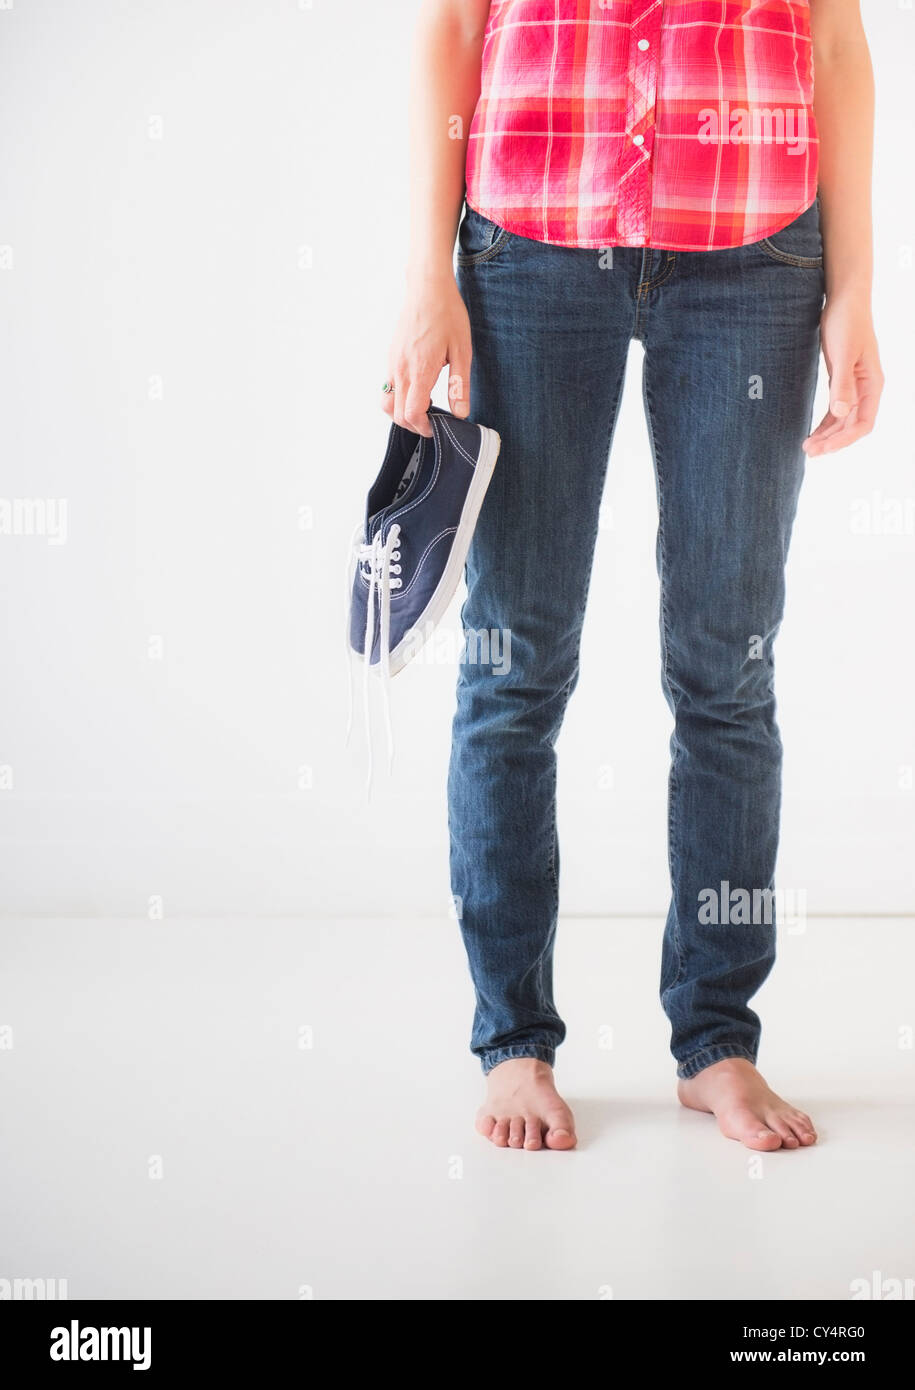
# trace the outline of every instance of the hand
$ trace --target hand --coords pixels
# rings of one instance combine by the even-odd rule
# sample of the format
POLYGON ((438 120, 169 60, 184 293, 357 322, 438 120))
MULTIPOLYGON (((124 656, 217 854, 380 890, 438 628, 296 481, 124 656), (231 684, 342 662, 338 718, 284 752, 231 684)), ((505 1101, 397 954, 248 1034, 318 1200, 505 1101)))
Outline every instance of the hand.
POLYGON ((408 282, 407 297, 390 351, 388 380, 394 384, 394 392, 382 396, 382 408, 398 425, 429 438, 432 432, 427 415, 432 391, 444 366, 449 366, 448 398, 453 415, 467 417, 470 409, 469 388, 472 349, 469 317, 452 273, 448 270, 440 276, 408 282))
POLYGON ((821 341, 830 381, 829 409, 820 423, 802 446, 809 457, 834 452, 845 447, 872 431, 884 382, 867 295, 839 295, 828 299, 821 320, 821 341))

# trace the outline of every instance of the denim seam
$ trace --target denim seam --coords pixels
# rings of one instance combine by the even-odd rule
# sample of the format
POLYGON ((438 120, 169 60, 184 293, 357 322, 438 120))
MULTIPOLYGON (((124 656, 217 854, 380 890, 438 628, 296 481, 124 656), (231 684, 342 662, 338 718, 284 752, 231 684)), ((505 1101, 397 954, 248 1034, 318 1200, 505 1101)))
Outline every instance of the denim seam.
MULTIPOLYGON (((617 417, 625 379, 625 365, 618 378, 615 395, 610 413, 604 452, 604 475, 601 486, 602 496, 617 417)), ((559 888, 555 865, 557 841, 556 805, 557 795, 557 774, 556 765, 554 760, 553 785, 553 804, 554 810, 552 843, 549 861, 549 872, 554 891, 557 914, 559 903, 559 888)), ((564 718, 574 683, 574 674, 566 683, 564 690, 564 697, 560 711, 560 723, 564 718)), ((599 502, 598 511, 591 534, 592 555, 599 533, 599 502)), ((579 608, 578 619, 583 623, 587 608, 587 596, 579 608)), ((580 640, 576 651, 575 670, 579 668, 580 640)))
MULTIPOLYGON (((603 493, 613 436, 625 379, 625 365, 617 381, 615 396, 610 413, 604 451, 604 474, 601 485, 601 499, 603 493)), ((557 773, 556 764, 554 759, 553 784, 553 832, 549 863, 549 874, 553 886, 557 914, 559 905, 559 892, 558 877, 555 866, 557 842, 556 804, 557 800, 557 773)), ((574 674, 566 683, 563 700, 560 711, 560 723, 564 718, 574 683, 574 674)), ((592 557, 600 527, 599 509, 600 499, 591 535, 592 557)), ((580 627, 583 623, 587 608, 587 595, 580 606, 578 615, 580 627)), ((580 637, 579 644, 576 650, 575 671, 579 669, 580 637)))
POLYGON ((510 1044, 503 1047, 497 1046, 486 1049, 480 1060, 484 1073, 491 1070, 503 1061, 521 1058, 532 1058, 543 1061, 552 1066, 555 1060, 556 1047, 552 1044, 546 1043, 531 1042, 510 1044), (490 1058, 498 1058, 498 1061, 494 1060, 490 1062, 490 1058))
POLYGON ((763 238, 756 245, 767 255, 779 262, 800 268, 821 268, 823 264, 823 257, 810 257, 800 256, 785 252, 773 244, 769 238, 763 238))
POLYGON ((500 228, 498 234, 488 248, 478 253, 458 253, 457 258, 458 265, 467 268, 493 259, 500 254, 513 238, 513 234, 508 230, 500 228))
POLYGON ((640 340, 641 318, 641 312, 643 300, 643 270, 645 266, 645 259, 648 249, 642 248, 642 261, 639 269, 636 290, 635 310, 631 337, 636 340, 640 340))
MULTIPOLYGON (((647 361, 643 373, 643 381, 647 423, 651 447, 655 462, 658 494, 658 526, 660 559, 660 603, 664 678, 675 704, 674 689, 670 674, 669 629, 670 622, 667 591, 667 569, 664 512, 663 468, 653 425, 653 410, 651 390, 648 381, 648 366, 647 361)), ((671 885, 673 916, 673 937, 677 953, 678 967, 677 976, 668 989, 673 989, 682 982, 685 971, 685 961, 677 909, 674 863, 679 853, 679 827, 675 817, 675 806, 679 806, 679 785, 676 773, 676 756, 671 761, 668 803, 668 863, 671 885)), ((674 714, 676 733, 676 708, 674 714)))
MULTIPOLYGON (((592 552, 596 544, 600 529, 600 501, 602 501, 612 446, 621 398, 625 384, 626 366, 624 362, 616 384, 616 389, 607 429, 604 452, 604 473, 601 483, 601 495, 590 539, 592 552)), ((587 606, 587 595, 579 615, 583 621, 587 606)))
MULTIPOLYGON (((551 800, 553 811, 551 844, 548 862, 548 871, 554 894, 555 908, 558 914, 559 898, 558 875, 556 871, 556 856, 558 836, 557 815, 558 773, 556 759, 554 755, 553 763, 551 800)), ((560 690, 561 704, 559 711, 559 722, 562 724, 575 682, 574 672, 560 690)), ((578 665, 578 655, 576 651, 576 670, 578 665)))
POLYGON ((677 252, 667 252, 667 260, 664 266, 653 280, 645 281, 640 287, 641 291, 647 292, 658 287, 671 277, 676 262, 677 256, 677 252))
POLYGON ((667 251, 667 259, 663 267, 653 279, 640 279, 637 286, 636 303, 636 309, 632 336, 637 340, 641 337, 642 323, 642 309, 647 300, 648 293, 666 282, 673 272, 677 257, 677 252, 667 251))

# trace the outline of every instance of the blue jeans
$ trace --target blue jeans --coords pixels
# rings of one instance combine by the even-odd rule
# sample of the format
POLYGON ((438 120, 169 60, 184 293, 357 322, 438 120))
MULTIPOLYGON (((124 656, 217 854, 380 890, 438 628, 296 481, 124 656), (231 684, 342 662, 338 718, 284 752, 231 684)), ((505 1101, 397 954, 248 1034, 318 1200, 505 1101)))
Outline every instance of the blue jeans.
POLYGON ((510 631, 510 662, 466 661, 461 664, 449 780, 452 885, 477 998, 471 1046, 486 1072, 508 1058, 532 1057, 551 1063, 566 1031, 553 1000, 552 962, 558 905, 555 741, 578 676, 579 649, 604 479, 632 337, 644 346, 643 393, 657 486, 662 682, 675 722, 671 743, 668 828, 671 899, 663 943, 661 991, 680 1077, 689 1077, 722 1058, 756 1059, 761 1024, 749 1004, 774 961, 773 881, 778 837, 782 751, 775 713, 773 646, 783 613, 785 560, 805 464, 801 442, 810 429, 824 288, 817 203, 766 242, 708 253, 626 248, 605 252, 552 246, 510 234, 469 208, 460 227, 458 276, 473 330, 473 417, 500 432, 503 446, 469 553, 463 624, 468 631, 510 631), (749 911, 718 902, 724 885, 746 892, 749 911))

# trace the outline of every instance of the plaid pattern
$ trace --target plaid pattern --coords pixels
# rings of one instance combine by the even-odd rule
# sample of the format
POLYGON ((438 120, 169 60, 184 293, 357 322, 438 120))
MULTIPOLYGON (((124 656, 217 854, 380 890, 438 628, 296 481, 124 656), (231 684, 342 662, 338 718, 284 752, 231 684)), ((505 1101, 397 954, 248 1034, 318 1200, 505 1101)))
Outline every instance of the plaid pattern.
POLYGON ((467 202, 509 231, 540 241, 577 247, 646 246, 682 250, 707 250, 749 244, 781 229, 807 208, 815 198, 818 148, 813 113, 813 64, 807 0, 493 0, 486 29, 481 93, 468 139, 467 202))

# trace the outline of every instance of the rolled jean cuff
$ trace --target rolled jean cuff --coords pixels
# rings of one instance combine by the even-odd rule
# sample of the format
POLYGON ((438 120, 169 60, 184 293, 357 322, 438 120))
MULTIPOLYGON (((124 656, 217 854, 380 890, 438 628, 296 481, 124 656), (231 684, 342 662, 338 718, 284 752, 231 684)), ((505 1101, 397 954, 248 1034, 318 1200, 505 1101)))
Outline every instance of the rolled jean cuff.
POLYGON ((745 1059, 755 1066, 756 1062, 756 1052, 737 1044, 717 1044, 693 1054, 685 1060, 678 1063, 677 1074, 680 1079, 690 1079, 706 1068, 720 1061, 733 1058, 745 1059))
POLYGON ((549 1045, 533 1042, 515 1044, 505 1047, 490 1049, 479 1055, 484 1076, 501 1063, 510 1059, 530 1058, 542 1061, 553 1067, 555 1060, 555 1048, 549 1045))

